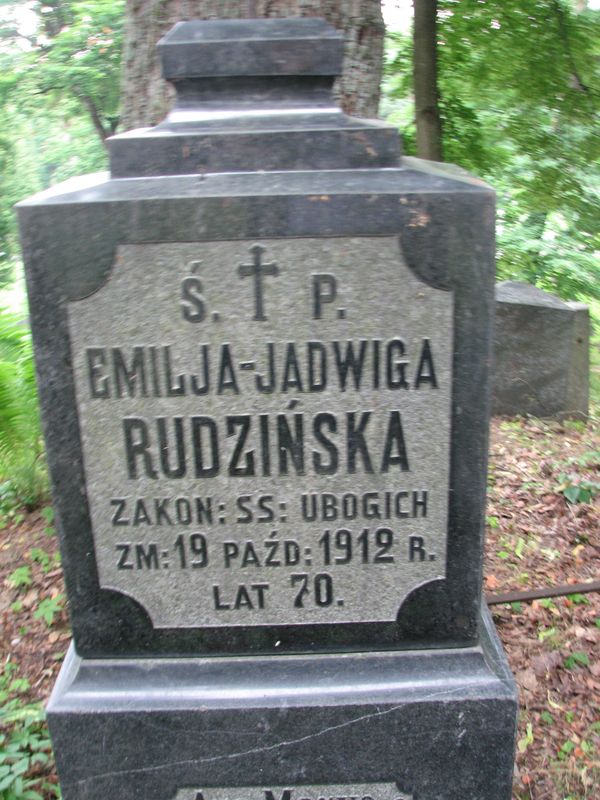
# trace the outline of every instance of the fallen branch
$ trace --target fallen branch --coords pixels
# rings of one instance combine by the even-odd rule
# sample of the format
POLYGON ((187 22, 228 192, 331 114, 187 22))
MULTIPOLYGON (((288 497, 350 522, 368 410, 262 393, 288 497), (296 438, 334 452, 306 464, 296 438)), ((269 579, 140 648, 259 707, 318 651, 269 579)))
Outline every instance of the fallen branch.
POLYGON ((486 596, 486 601, 488 606, 500 604, 524 601, 529 601, 537 599, 544 599, 574 594, 583 594, 591 592, 600 591, 600 580, 597 581, 575 584, 562 585, 526 591, 516 591, 493 595, 486 596))

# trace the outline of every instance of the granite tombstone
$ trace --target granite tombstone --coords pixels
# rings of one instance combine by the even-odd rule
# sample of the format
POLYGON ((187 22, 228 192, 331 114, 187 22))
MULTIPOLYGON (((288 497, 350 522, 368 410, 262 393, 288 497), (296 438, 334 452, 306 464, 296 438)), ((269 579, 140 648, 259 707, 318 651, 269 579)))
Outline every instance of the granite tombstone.
POLYGON ((481 609, 481 568, 487 434, 490 320, 493 304, 493 192, 481 182, 455 170, 401 157, 398 135, 390 125, 346 117, 331 101, 331 87, 341 68, 342 37, 320 19, 181 22, 161 42, 164 72, 178 92, 175 107, 163 124, 110 139, 111 174, 70 181, 19 205, 46 439, 75 641, 48 707, 64 797, 69 798, 260 798, 282 800, 323 797, 504 800, 510 796, 515 716, 515 689, 489 618, 481 609))

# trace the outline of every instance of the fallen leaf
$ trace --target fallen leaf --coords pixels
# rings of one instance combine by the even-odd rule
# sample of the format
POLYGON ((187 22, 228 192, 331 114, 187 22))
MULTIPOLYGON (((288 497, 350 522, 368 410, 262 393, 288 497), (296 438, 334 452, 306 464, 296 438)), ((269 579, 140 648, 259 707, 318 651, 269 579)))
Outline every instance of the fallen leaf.
POLYGON ((501 583, 494 574, 488 574, 485 579, 486 587, 491 590, 493 590, 499 587, 501 583))
POLYGON ((36 602, 38 598, 38 594, 37 589, 31 589, 24 597, 22 601, 23 605, 27 608, 29 608, 36 602))
POLYGON ((536 675, 533 669, 529 668, 525 670, 517 673, 516 679, 519 685, 523 688, 532 692, 536 690, 538 683, 536 675))
POLYGON ((532 659, 531 664, 534 671, 537 676, 542 676, 554 670, 562 663, 563 659, 559 651, 553 650, 555 651, 546 651, 537 656, 532 659))

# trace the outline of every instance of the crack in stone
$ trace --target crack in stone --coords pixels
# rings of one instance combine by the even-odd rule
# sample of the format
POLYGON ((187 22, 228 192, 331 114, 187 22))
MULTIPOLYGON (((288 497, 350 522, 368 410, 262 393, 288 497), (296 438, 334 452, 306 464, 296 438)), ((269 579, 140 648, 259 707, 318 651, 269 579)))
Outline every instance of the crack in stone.
MULTIPOLYGON (((405 702, 386 709, 368 713, 343 722, 305 735, 296 739, 286 740, 271 744, 229 754, 183 760, 145 767, 113 771, 92 776, 64 784, 69 788, 85 786, 90 783, 96 781, 124 775, 148 774, 166 769, 191 765, 199 765, 240 758, 256 754, 265 753, 282 748, 293 746, 344 728, 379 717, 389 715, 407 706, 405 702)), ((464 691, 464 687, 457 687, 446 691, 434 692, 421 698, 421 702, 429 701, 464 691)))

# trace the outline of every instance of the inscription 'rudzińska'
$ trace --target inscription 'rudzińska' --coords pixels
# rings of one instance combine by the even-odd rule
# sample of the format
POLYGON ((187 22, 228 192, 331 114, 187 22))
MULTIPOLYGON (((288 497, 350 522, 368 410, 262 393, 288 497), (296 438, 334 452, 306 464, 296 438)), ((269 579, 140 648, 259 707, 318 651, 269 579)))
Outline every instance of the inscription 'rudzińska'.
POLYGON ((130 245, 120 247, 110 279, 93 296, 69 304, 69 319, 88 496, 101 586, 126 593, 144 606, 157 627, 300 624, 393 620, 410 590, 445 575, 452 348, 452 294, 424 285, 406 268, 394 237, 338 238, 130 245))

